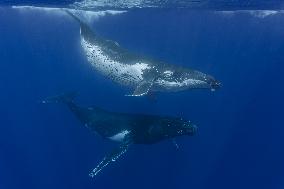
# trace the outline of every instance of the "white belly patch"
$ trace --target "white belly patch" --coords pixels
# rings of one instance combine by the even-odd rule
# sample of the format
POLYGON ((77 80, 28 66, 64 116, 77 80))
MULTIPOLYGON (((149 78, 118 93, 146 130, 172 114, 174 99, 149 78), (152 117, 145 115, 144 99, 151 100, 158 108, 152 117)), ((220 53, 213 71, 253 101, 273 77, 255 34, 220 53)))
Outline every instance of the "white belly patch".
POLYGON ((127 135, 128 134, 131 132, 127 130, 123 130, 123 131, 108 138, 111 140, 118 142, 122 142, 127 135))
POLYGON ((87 41, 82 37, 81 38, 81 44, 86 54, 88 60, 95 69, 100 72, 104 75, 111 78, 112 79, 117 82, 126 85, 136 85, 142 81, 143 79, 143 71, 150 68, 150 67, 147 63, 139 62, 138 62, 134 64, 128 64, 122 63, 112 59, 103 52, 100 46, 93 44, 92 44, 87 41))

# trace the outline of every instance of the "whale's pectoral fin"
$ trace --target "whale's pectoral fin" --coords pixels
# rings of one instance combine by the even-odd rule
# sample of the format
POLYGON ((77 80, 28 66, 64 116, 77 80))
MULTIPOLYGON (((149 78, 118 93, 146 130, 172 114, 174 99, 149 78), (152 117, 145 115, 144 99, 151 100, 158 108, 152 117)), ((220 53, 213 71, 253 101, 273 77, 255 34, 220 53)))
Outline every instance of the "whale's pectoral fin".
POLYGON ((181 149, 180 148, 175 139, 172 139, 172 143, 173 143, 176 149, 177 150, 181 149))
POLYGON ((125 95, 128 96, 142 96, 147 95, 151 88, 153 84, 153 80, 149 81, 142 81, 137 87, 134 91, 132 95, 125 95))
POLYGON ((113 150, 112 152, 105 156, 103 160, 99 163, 95 169, 93 169, 89 175, 91 177, 95 177, 101 170, 107 166, 112 162, 114 162, 124 154, 128 149, 131 144, 132 143, 128 140, 127 140, 122 143, 121 143, 119 147, 113 150))
POLYGON ((137 85, 139 86, 134 90, 133 95, 134 96, 143 96, 147 94, 148 94, 149 91, 153 84, 153 81, 144 81, 139 84, 141 85, 137 85))

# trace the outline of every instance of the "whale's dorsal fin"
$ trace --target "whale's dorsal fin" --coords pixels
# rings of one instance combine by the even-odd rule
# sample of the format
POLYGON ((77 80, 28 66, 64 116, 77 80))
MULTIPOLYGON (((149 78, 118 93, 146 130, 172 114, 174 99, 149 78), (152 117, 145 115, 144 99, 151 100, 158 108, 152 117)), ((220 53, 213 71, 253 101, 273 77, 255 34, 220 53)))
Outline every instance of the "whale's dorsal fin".
POLYGON ((105 156, 103 160, 99 163, 95 169, 93 169, 89 175, 89 176, 93 178, 94 177, 100 172, 107 166, 112 162, 114 162, 119 158, 125 153, 126 153, 129 147, 132 143, 132 141, 128 139, 130 138, 128 136, 127 139, 122 142, 119 147, 114 149, 112 152, 105 156))

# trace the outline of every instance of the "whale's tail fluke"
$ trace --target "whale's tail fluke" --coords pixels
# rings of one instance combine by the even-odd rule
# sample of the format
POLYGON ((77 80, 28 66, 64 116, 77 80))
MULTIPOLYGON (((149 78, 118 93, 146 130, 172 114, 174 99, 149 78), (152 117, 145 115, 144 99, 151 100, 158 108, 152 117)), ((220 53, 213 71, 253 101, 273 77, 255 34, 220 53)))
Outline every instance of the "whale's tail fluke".
POLYGON ((41 101, 41 102, 45 104, 52 103, 64 103, 69 104, 67 103, 72 103, 74 102, 74 98, 76 97, 78 93, 76 92, 71 92, 69 93, 65 93, 55 96, 49 97, 41 101))

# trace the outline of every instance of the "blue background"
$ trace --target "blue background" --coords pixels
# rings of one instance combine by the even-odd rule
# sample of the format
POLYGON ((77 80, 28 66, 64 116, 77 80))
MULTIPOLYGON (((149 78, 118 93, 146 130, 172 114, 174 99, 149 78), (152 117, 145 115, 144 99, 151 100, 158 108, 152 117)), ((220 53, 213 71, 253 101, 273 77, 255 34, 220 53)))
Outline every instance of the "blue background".
POLYGON ((255 17, 246 13, 237 13, 233 15, 225 15, 211 11, 165 10, 134 10, 121 15, 107 16, 95 21, 93 26, 101 35, 117 41, 123 46, 137 53, 145 54, 172 63, 187 66, 213 75, 222 82, 222 87, 219 91, 198 90, 167 94, 159 94, 157 102, 153 103, 144 98, 131 98, 123 96, 132 92, 115 84, 96 73, 87 62, 80 46, 79 25, 65 14, 53 14, 37 11, 21 11, 8 8, 0 8, 0 176, 0 189, 21 188, 138 188, 200 188, 283 188, 284 182, 283 120, 284 106, 283 96, 284 42, 284 13, 262 18, 255 17), (95 179, 88 178, 89 172, 116 144, 94 135, 84 128, 65 106, 57 104, 43 105, 38 102, 47 96, 74 90, 80 92, 77 102, 85 106, 96 105, 112 111, 132 112, 182 116, 191 120, 199 126, 199 133, 193 137, 184 137, 176 139, 181 149, 177 151, 170 141, 165 141, 155 145, 134 145, 124 157, 106 169, 95 179))

